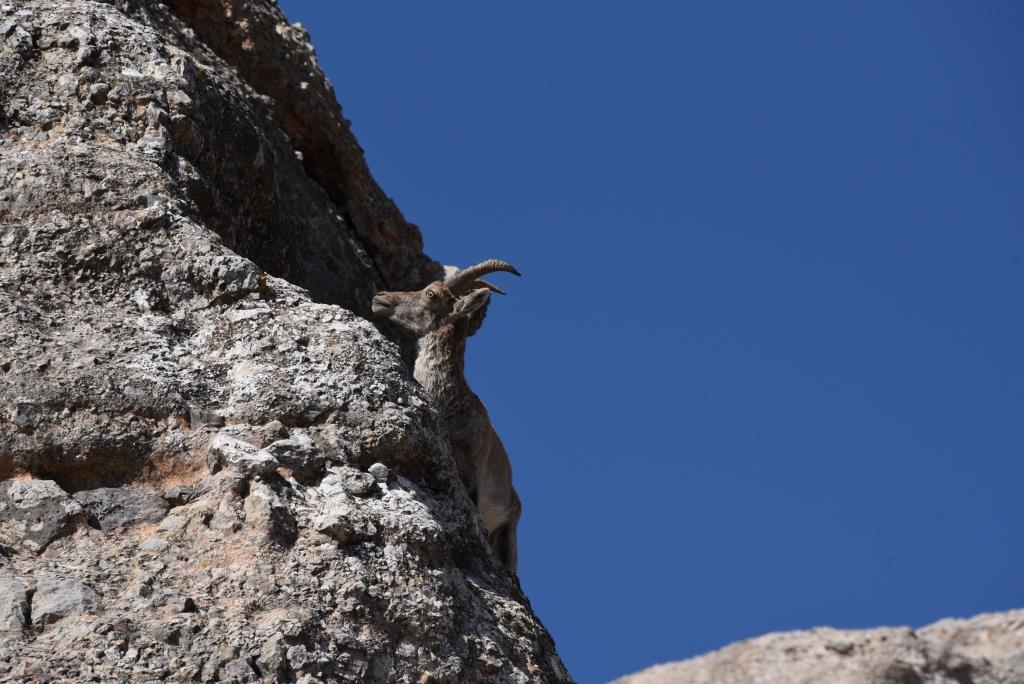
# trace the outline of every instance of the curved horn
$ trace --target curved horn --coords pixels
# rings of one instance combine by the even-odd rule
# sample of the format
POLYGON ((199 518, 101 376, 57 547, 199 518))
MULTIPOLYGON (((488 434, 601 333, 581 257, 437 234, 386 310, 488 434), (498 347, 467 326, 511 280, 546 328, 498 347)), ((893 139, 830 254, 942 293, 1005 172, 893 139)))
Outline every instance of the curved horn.
POLYGON ((484 287, 495 293, 503 295, 507 294, 504 290, 486 280, 482 279, 477 279, 473 284, 476 290, 478 285, 478 287, 484 287))
POLYGON ((445 279, 444 285, 455 294, 463 294, 463 290, 483 275, 494 272, 501 271, 512 273, 518 276, 521 275, 515 267, 504 261, 493 259, 489 259, 474 266, 458 271, 445 279))

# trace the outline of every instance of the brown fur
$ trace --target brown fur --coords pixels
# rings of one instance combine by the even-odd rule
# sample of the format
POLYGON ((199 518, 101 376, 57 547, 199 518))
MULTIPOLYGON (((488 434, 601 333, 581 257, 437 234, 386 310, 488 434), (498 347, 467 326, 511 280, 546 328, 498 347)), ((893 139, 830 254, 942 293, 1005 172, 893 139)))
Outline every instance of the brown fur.
POLYGON ((491 544, 499 558, 510 570, 515 571, 517 560, 517 526, 521 511, 520 501, 512 486, 510 461, 482 402, 469 387, 464 375, 464 356, 467 337, 475 331, 477 319, 489 302, 488 289, 476 289, 458 298, 440 282, 434 282, 422 290, 413 292, 382 292, 373 298, 373 314, 389 321, 404 332, 417 338, 419 347, 413 375, 435 402, 453 449, 460 477, 481 514, 491 544))

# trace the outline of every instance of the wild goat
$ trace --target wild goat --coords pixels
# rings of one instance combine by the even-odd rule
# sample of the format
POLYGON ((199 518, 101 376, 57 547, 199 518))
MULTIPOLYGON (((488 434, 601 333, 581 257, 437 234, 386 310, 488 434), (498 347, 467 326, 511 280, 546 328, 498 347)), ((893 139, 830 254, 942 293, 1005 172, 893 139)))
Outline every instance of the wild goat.
POLYGON ((389 321, 403 332, 416 337, 418 350, 413 376, 434 400, 450 439, 460 477, 481 514, 492 546, 502 563, 514 572, 517 564, 517 541, 516 530, 521 511, 521 503, 511 483, 511 466, 505 450, 480 399, 469 387, 464 375, 464 356, 467 337, 476 332, 482 322, 492 291, 504 294, 500 289, 478 278, 488 273, 503 271, 521 275, 507 262, 492 259, 449 275, 443 281, 434 281, 418 292, 381 292, 372 299, 372 309, 375 316, 389 321))

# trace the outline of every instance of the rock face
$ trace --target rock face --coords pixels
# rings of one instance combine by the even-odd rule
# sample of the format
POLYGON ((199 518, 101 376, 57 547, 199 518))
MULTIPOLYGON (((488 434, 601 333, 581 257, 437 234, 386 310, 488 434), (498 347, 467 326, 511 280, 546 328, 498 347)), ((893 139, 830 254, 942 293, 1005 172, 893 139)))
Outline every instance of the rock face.
POLYGON ((906 628, 884 628, 865 630, 838 630, 827 628, 796 632, 771 634, 728 646, 718 651, 680 662, 656 666, 616 680, 615 684, 816 684, 822 682, 837 684, 1014 684, 1024 681, 1024 609, 1001 613, 987 614, 964 620, 944 620, 917 630, 906 628))
POLYGON ((50 542, 73 531, 78 523, 83 519, 83 508, 54 482, 50 480, 10 480, 0 483, 0 537, 5 537, 14 541, 15 547, 36 552, 42 551, 50 542))
POLYGON ((391 341, 364 318, 375 290, 419 286, 441 271, 422 251, 420 236, 374 183, 301 27, 287 23, 271 0, 17 0, 0 8, 0 681, 556 682, 569 680, 549 637, 517 584, 490 553, 479 518, 456 477, 451 453, 429 402, 391 341))
POLYGON ((82 505, 91 518, 90 522, 101 530, 110 531, 122 527, 144 522, 159 523, 167 513, 169 504, 159 492, 121 487, 109 487, 82 491, 75 494, 73 498, 82 505))
POLYGON ((30 613, 30 607, 28 599, 28 588, 25 583, 9 577, 0 576, 0 640, 5 632, 19 631, 27 626, 30 613))

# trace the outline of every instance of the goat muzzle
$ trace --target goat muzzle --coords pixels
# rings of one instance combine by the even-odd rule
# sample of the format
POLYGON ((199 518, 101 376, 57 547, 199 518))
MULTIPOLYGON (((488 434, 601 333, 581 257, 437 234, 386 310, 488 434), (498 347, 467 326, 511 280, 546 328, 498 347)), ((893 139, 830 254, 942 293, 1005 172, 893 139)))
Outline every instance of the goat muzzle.
POLYGON ((390 293, 382 292, 374 296, 371 303, 371 307, 372 311, 375 316, 384 316, 391 313, 394 309, 396 305, 390 293))

